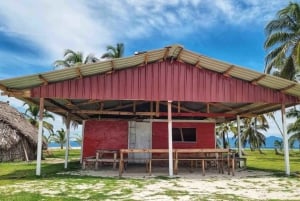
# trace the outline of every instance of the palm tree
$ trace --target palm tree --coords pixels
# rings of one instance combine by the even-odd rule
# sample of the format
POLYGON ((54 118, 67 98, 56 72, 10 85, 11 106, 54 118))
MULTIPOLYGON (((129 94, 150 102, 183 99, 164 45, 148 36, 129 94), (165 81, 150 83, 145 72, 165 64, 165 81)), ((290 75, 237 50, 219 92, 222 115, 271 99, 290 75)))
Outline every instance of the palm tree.
MULTIPOLYGON (((23 104, 28 106, 29 107, 25 110, 24 114, 25 116, 31 124, 37 128, 39 127, 39 107, 35 105, 26 103, 23 104)), ((43 128, 45 128, 50 134, 50 136, 53 132, 53 125, 50 123, 46 121, 43 121, 43 128)), ((44 119, 51 118, 49 119, 55 120, 54 116, 52 114, 45 110, 43 113, 43 114, 44 119)))
MULTIPOLYGON (((288 125, 288 132, 290 135, 291 136, 289 140, 289 144, 292 145, 297 141, 300 143, 300 111, 295 108, 293 108, 287 112, 287 117, 289 118, 294 117, 292 118, 296 118, 295 122, 288 125)), ((300 144, 299 146, 299 151, 300 149, 300 144)))
POLYGON ((56 60, 53 65, 56 67, 54 68, 68 68, 74 66, 80 65, 82 64, 95 63, 100 60, 97 58, 92 54, 90 54, 84 59, 82 52, 76 52, 72 50, 68 49, 66 49, 64 53, 64 59, 62 60, 56 60))
MULTIPOLYGON (((235 122, 230 122, 228 123, 223 123, 217 126, 216 131, 217 131, 217 135, 222 138, 222 142, 223 148, 225 148, 229 147, 229 139, 228 135, 231 131, 235 136, 237 132, 237 128, 234 123, 235 122)), ((218 146, 221 147, 220 140, 217 140, 218 146)))
POLYGON ((264 44, 265 50, 269 51, 266 57, 266 61, 265 72, 269 74, 273 72, 281 77, 292 80, 295 80, 295 74, 299 71, 300 57, 300 7, 299 3, 291 3, 287 7, 280 10, 277 13, 276 19, 269 22, 265 28, 267 38, 264 44))
POLYGON ((63 147, 66 142, 66 133, 64 129, 62 127, 61 130, 57 130, 55 134, 54 133, 51 139, 55 142, 59 144, 60 144, 60 148, 63 149, 63 147))
POLYGON ((124 44, 122 43, 118 43, 117 42, 116 47, 114 47, 110 45, 108 45, 106 49, 107 49, 107 52, 102 55, 101 58, 113 59, 114 58, 119 58, 123 57, 124 53, 124 44))
POLYGON ((265 116, 263 115, 258 115, 258 116, 250 118, 246 118, 242 120, 243 127, 243 131, 241 135, 241 141, 244 148, 248 142, 250 146, 250 148, 253 152, 256 148, 257 149, 262 153, 260 148, 264 145, 265 145, 265 141, 266 139, 264 135, 261 131, 261 130, 266 131, 269 127, 268 123, 265 116))
POLYGON ((77 143, 81 145, 82 143, 82 136, 77 134, 78 135, 75 135, 74 139, 77 143))

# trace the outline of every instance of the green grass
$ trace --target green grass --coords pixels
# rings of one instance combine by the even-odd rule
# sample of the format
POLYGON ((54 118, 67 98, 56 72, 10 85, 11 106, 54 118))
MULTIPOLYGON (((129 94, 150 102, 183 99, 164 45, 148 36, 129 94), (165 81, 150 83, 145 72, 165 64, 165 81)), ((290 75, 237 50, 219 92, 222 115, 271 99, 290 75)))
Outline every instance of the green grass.
MULTIPOLYGON (((199 197, 199 194, 194 194, 178 184, 175 177, 172 179, 166 176, 158 176, 152 179, 137 179, 111 178, 84 176, 80 176, 65 174, 56 174, 67 171, 78 170, 81 168, 79 162, 80 150, 70 150, 70 162, 67 170, 64 169, 63 160, 65 156, 64 150, 53 150, 42 155, 47 159, 42 161, 42 176, 38 177, 35 174, 36 162, 14 162, 0 163, 0 201, 9 200, 21 201, 34 200, 76 200, 140 200, 131 198, 135 191, 143 192, 143 189, 150 185, 155 185, 158 183, 165 182, 172 186, 160 189, 163 191, 157 193, 154 192, 148 196, 153 196, 157 195, 166 196, 171 200, 179 200, 183 196, 188 196, 193 200, 249 200, 246 198, 228 194, 209 194, 199 197), (179 189, 181 190, 174 190, 174 188, 179 189)), ((284 160, 283 155, 275 155, 274 150, 263 150, 264 154, 260 154, 258 151, 252 152, 246 149, 248 169, 267 171, 279 176, 286 185, 293 185, 288 182, 294 180, 299 180, 299 178, 288 178, 282 177, 284 174, 284 160)), ((291 172, 295 172, 300 171, 300 153, 297 149, 290 152, 290 158, 291 172)), ((246 179, 248 183, 252 181, 246 179)), ((237 190, 241 187, 236 186, 237 190)))
MULTIPOLYGON (((274 150, 273 150, 265 149, 267 150, 263 150, 263 154, 260 154, 258 151, 254 151, 246 150, 247 164, 247 166, 249 169, 266 171, 276 173, 276 174, 285 172, 285 168, 284 157, 283 155, 276 155, 274 150)), ((294 151, 290 151, 290 168, 292 173, 299 172, 300 170, 300 151, 298 150, 292 150, 294 151)))

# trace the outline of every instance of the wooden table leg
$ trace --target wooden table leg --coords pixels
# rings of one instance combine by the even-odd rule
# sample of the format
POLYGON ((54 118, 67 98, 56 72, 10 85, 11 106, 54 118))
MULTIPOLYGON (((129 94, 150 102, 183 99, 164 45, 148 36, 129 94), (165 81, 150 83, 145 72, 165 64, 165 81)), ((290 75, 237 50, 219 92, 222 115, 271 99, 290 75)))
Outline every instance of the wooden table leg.
POLYGON ((205 176, 205 161, 206 160, 202 159, 202 175, 205 176))
POLYGON ((97 171, 98 167, 98 163, 99 157, 99 153, 97 151, 96 155, 95 168, 97 171))

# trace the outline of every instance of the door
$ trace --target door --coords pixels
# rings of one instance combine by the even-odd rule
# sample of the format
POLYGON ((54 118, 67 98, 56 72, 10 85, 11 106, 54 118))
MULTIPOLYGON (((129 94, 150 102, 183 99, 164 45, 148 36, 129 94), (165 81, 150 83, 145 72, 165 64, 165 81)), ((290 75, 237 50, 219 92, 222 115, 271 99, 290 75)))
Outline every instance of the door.
MULTIPOLYGON (((129 124, 129 133, 128 131, 129 137, 128 136, 129 142, 129 148, 136 149, 151 149, 152 147, 152 129, 151 122, 140 122, 130 121, 129 124)), ((132 153, 128 155, 129 162, 139 163, 143 163, 146 161, 143 159, 147 159, 151 157, 151 154, 147 153, 132 153)))

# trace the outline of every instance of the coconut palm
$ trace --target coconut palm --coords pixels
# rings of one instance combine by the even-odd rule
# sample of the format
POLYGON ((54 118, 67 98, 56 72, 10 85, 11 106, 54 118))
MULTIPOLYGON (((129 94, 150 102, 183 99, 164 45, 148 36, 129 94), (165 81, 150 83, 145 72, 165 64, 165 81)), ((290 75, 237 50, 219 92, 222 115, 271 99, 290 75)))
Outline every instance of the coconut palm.
POLYGON ((68 68, 74 66, 80 65, 82 64, 95 63, 100 60, 97 58, 92 54, 89 54, 84 60, 83 53, 81 52, 76 52, 72 50, 68 49, 66 49, 64 53, 64 59, 62 60, 56 60, 53 65, 56 67, 54 68, 68 68))
POLYGON ((278 11, 275 19, 269 22, 265 28, 267 38, 264 44, 264 46, 268 53, 265 60, 266 60, 265 72, 270 73, 274 72, 278 75, 287 79, 294 80, 297 72, 299 72, 300 56, 300 7, 299 3, 291 3, 287 7, 282 9, 278 11))
POLYGON ((62 127, 61 130, 57 130, 56 133, 53 134, 51 140, 55 142, 56 143, 60 144, 60 148, 63 149, 63 147, 66 142, 66 133, 64 129, 62 127))
MULTIPOLYGON (((288 130, 287 130, 291 137, 290 136, 289 142, 290 146, 294 146, 293 145, 297 140, 300 144, 300 111, 295 108, 293 108, 287 112, 287 117, 290 118, 296 118, 295 122, 288 125, 288 130)), ((300 150, 300 146, 299 144, 299 148, 300 150)))
MULTIPOLYGON (((237 128, 234 122, 229 122, 227 123, 223 123, 217 126, 216 129, 217 135, 222 138, 222 142, 223 148, 225 148, 229 147, 229 139, 228 135, 231 131, 235 136, 237 133, 237 128)), ((220 143, 220 140, 217 140, 217 143, 220 143)), ((219 148, 221 145, 222 144, 218 144, 219 148)))
POLYGON ((74 136, 74 140, 79 144, 82 144, 82 136, 77 134, 77 135, 74 136))
POLYGON ((249 146, 250 144, 250 148, 253 152, 256 149, 258 149, 262 154, 261 149, 261 148, 264 144, 265 146, 265 141, 266 139, 264 135, 261 131, 267 131, 267 130, 269 127, 268 123, 265 116, 263 115, 258 115, 258 116, 250 118, 246 118, 242 120, 243 127, 243 131, 241 135, 241 141, 244 148, 248 142, 249 146))
POLYGON ((107 52, 102 55, 101 58, 113 59, 114 58, 119 58, 123 57, 124 53, 124 44, 122 43, 118 43, 117 42, 116 47, 114 47, 110 45, 108 45, 106 49, 107 49, 107 52))
MULTIPOLYGON (((31 104, 24 103, 24 105, 27 105, 28 107, 23 114, 25 115, 25 116, 31 124, 37 128, 39 127, 39 107, 35 105, 31 104)), ((53 126, 52 124, 48 122, 43 120, 43 128, 45 128, 50 134, 53 133, 53 126)), ((45 119, 49 118, 53 120, 55 120, 54 116, 52 114, 45 110, 43 113, 43 118, 45 119)))

